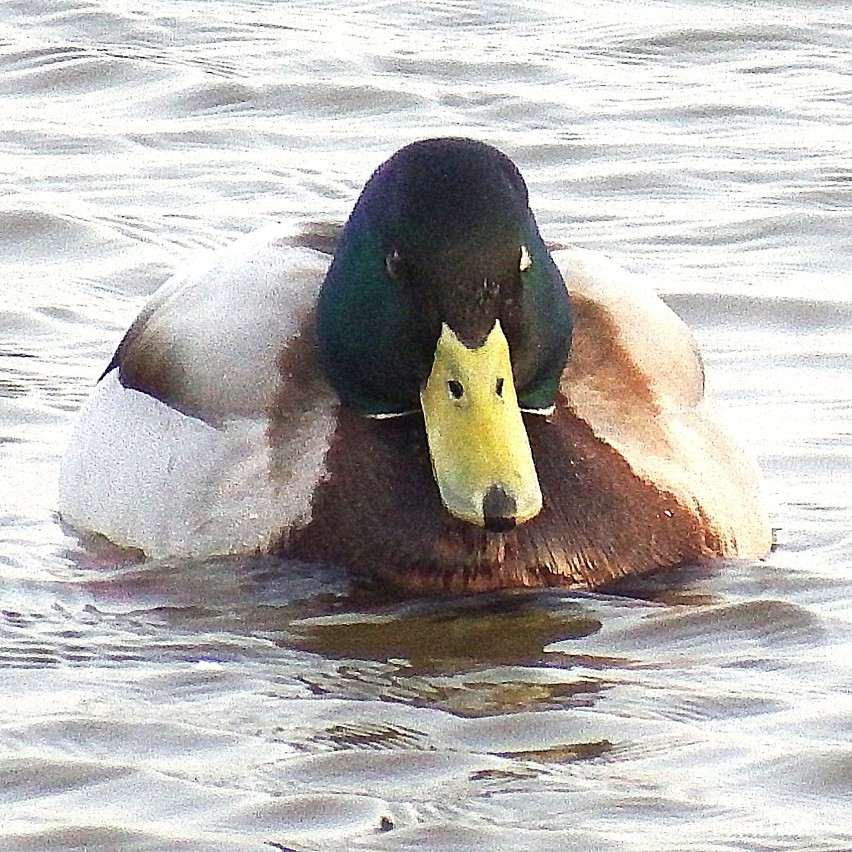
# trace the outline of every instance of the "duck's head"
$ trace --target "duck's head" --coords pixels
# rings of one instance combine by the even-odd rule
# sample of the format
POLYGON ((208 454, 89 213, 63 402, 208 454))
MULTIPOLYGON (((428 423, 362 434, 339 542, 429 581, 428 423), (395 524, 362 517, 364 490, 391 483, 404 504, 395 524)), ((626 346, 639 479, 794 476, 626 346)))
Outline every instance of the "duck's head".
POLYGON ((344 403, 369 417, 386 417, 422 410, 434 475, 445 507, 456 518, 493 530, 506 530, 537 515, 543 502, 521 411, 547 413, 552 409, 571 342, 571 312, 565 285, 539 234, 522 177, 510 159, 490 146, 467 139, 433 139, 410 144, 379 167, 366 185, 347 222, 318 299, 317 328, 321 357, 328 379, 344 403))

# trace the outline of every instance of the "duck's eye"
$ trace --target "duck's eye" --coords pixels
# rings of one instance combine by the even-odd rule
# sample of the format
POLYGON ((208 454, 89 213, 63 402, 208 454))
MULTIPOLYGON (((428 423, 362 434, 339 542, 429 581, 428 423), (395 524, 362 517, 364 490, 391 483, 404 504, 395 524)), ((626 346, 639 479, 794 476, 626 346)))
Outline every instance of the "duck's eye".
POLYGON ((503 397, 504 380, 501 376, 496 379, 495 391, 498 397, 503 397))
POLYGON ((399 280, 403 277, 404 267, 403 261, 398 251, 395 250, 386 256, 385 264, 388 275, 395 280, 399 280))
POLYGON ((520 257, 519 268, 522 273, 527 270, 532 266, 532 261, 526 246, 522 244, 520 252, 520 257))
POLYGON ((448 393, 451 399, 456 400, 460 399, 464 393, 464 387, 458 380, 448 380, 447 385, 448 393))

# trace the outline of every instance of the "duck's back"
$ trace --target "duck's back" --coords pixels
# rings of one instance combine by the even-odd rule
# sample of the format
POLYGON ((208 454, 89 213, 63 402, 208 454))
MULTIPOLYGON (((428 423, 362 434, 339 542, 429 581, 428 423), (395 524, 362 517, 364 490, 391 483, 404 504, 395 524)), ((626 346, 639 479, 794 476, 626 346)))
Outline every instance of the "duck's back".
POLYGON ((642 281, 599 255, 577 250, 554 252, 570 293, 576 320, 572 352, 562 377, 555 417, 526 419, 546 503, 540 516, 499 537, 448 517, 437 496, 419 418, 371 421, 341 407, 322 376, 315 356, 313 310, 329 256, 294 244, 278 229, 266 229, 213 254, 208 263, 162 286, 134 323, 80 416, 61 469, 60 510, 65 521, 152 556, 203 556, 271 549, 303 559, 337 562, 408 588, 466 590, 529 585, 598 586, 623 576, 704 556, 759 557, 769 549, 771 535, 760 493, 760 476, 752 459, 720 423, 704 395, 702 364, 689 330, 642 281))

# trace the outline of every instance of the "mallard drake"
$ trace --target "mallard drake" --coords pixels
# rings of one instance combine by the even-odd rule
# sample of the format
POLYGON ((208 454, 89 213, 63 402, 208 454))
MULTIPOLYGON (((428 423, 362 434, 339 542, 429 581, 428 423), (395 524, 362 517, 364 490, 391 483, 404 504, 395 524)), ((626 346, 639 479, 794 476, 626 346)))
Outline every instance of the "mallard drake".
POLYGON ((771 537, 755 462, 717 420, 704 394, 702 363, 689 328, 639 279, 592 252, 546 247, 530 208, 525 184, 513 161, 488 144, 445 137, 417 142, 401 149, 371 175, 339 237, 333 256, 277 226, 251 233, 162 285, 134 321, 77 420, 60 472, 60 513, 66 523, 154 557, 194 557, 262 551, 302 561, 335 563, 409 590, 473 591, 524 586, 600 587, 623 577, 707 557, 758 558, 769 550, 771 537))

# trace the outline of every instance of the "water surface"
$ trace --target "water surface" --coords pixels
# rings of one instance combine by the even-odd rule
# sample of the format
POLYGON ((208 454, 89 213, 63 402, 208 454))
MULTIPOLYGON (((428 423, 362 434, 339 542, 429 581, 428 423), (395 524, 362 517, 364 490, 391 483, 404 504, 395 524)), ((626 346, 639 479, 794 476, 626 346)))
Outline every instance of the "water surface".
POLYGON ((852 662, 852 297, 849 286, 852 219, 852 27, 845 2, 576 2, 564 14, 545 2, 324 2, 28 0, 4 3, 0 23, 0 612, 0 846, 11 849, 256 850, 266 849, 845 850, 852 847, 852 662), (57 463, 75 412, 144 299, 175 267, 268 221, 343 221, 370 170, 406 141, 437 134, 469 134, 505 149, 523 170, 544 235, 601 251, 650 276, 700 339, 712 393, 764 465, 778 546, 766 562, 696 566, 626 586, 618 596, 542 593, 400 602, 354 586, 340 572, 267 560, 125 563, 107 549, 87 548, 59 524, 54 513, 57 463))

